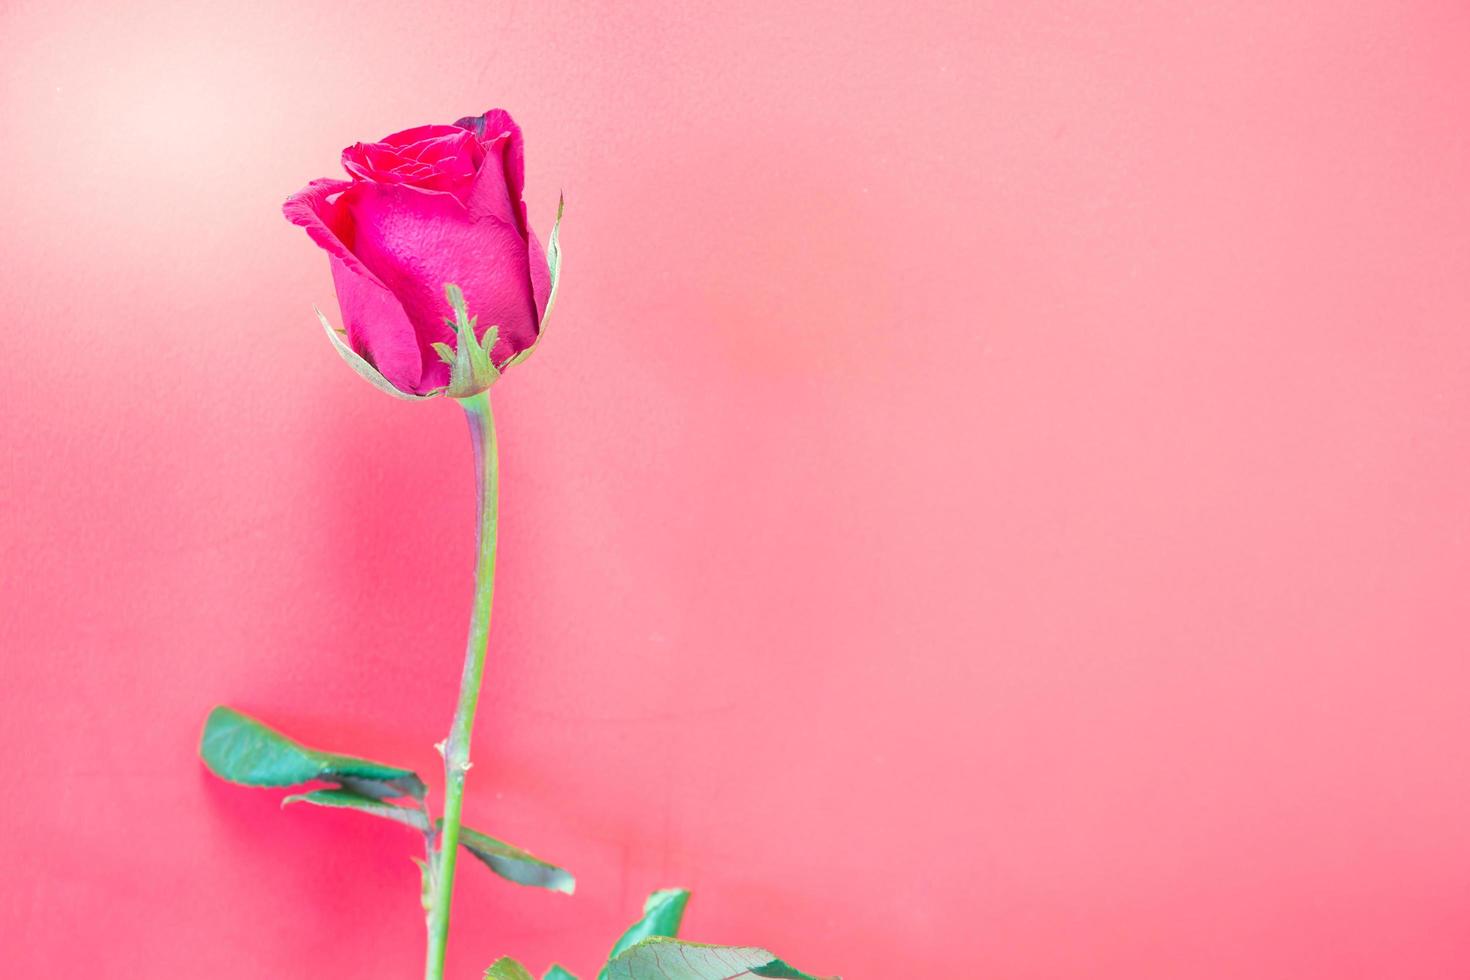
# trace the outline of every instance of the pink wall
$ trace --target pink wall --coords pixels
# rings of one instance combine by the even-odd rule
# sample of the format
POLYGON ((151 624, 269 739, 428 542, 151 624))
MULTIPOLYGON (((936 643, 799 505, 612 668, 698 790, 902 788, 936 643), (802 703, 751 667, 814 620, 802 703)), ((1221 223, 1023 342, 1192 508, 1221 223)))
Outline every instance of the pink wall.
POLYGON ((1465 3, 750 3, 122 4, 6 0, 0 8, 0 316, 4 322, 0 548, 0 941, 7 977, 408 978, 419 972, 421 937, 411 836, 350 814, 277 810, 276 797, 214 782, 192 756, 205 708, 224 699, 315 741, 431 769, 452 701, 469 595, 471 478, 464 425, 452 405, 406 406, 374 393, 336 360, 310 313, 331 296, 327 262, 277 207, 351 140, 505 104, 527 129, 532 213, 546 231, 559 188, 568 193, 564 297, 545 349, 496 390, 507 485, 493 663, 467 808, 479 823, 575 869, 576 898, 516 890, 472 866, 462 880, 451 973, 469 979, 501 951, 588 972, 651 887, 691 885, 691 938, 766 943, 801 965, 860 978, 1465 978, 1470 967, 1470 15, 1465 3))

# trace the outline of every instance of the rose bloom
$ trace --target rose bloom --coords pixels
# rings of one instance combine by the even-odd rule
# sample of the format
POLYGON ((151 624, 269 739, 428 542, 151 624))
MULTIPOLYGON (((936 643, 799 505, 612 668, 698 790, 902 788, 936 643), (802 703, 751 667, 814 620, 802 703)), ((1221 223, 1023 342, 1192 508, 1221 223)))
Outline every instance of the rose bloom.
POLYGON ((506 111, 497 109, 447 125, 426 125, 396 133, 374 143, 357 143, 342 152, 342 162, 351 180, 318 179, 287 200, 283 213, 328 252, 349 345, 400 391, 421 396, 447 386, 451 369, 432 346, 436 341, 457 347, 445 285, 452 283, 462 288, 469 312, 477 317, 477 338, 496 325, 500 331, 490 357, 498 368, 536 342, 551 289, 547 255, 529 225, 523 200, 524 160, 521 131, 506 111))

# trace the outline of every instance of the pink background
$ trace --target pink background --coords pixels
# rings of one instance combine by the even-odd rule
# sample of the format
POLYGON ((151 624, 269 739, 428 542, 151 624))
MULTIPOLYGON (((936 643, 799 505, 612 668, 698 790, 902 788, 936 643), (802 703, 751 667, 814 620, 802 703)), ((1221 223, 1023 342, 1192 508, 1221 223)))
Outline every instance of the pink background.
POLYGON ((823 3, 113 4, 6 0, 0 10, 1 319, 0 606, 0 939, 6 977, 406 978, 419 974, 422 937, 411 834, 352 814, 297 811, 206 776, 192 754, 204 711, 225 700, 315 742, 432 770, 453 699, 469 595, 471 480, 465 427, 453 405, 408 406, 376 394, 336 360, 310 311, 334 308, 326 259, 278 214, 284 195, 336 168, 345 143, 504 104, 526 126, 532 213, 543 233, 565 188, 565 290, 546 346, 496 391, 505 476, 500 590, 468 809, 477 823, 575 869, 575 898, 517 889, 470 865, 460 887, 450 975, 468 980, 501 952, 543 967, 554 955, 586 977, 650 888, 692 886, 689 938, 767 944, 804 967, 859 978, 1464 978, 1470 969, 1470 14, 1465 3, 823 3))

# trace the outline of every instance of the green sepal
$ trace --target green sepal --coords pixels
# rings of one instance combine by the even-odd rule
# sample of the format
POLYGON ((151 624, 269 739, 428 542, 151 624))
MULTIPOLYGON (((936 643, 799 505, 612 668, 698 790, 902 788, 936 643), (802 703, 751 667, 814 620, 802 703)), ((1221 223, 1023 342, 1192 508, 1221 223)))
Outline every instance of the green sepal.
POLYGON ((456 331, 457 345, 451 350, 447 344, 434 343, 435 350, 451 369, 451 381, 443 392, 453 398, 467 398, 486 390, 501 376, 490 355, 499 337, 499 327, 492 325, 480 339, 476 337, 477 317, 469 316, 462 291, 458 285, 450 283, 444 286, 446 296, 454 313, 454 321, 445 321, 456 331))
POLYGON ((360 796, 378 799, 407 796, 422 800, 427 791, 420 777, 410 770, 354 757, 310 749, 258 721, 229 707, 217 706, 209 713, 199 747, 200 757, 211 772, 228 781, 255 787, 289 787, 318 780, 338 783, 360 796))
POLYGON ((370 363, 352 349, 347 340, 345 333, 334 328, 320 310, 314 307, 316 313, 336 351, 353 370, 375 387, 388 394, 404 400, 418 401, 431 397, 436 393, 421 395, 403 391, 391 383, 370 363))
POLYGON ((286 797, 282 802, 282 807, 295 803, 310 803, 318 806, 350 809, 402 823, 422 832, 428 831, 428 821, 422 809, 402 806, 363 796, 345 789, 323 789, 286 797))
POLYGON ((790 966, 766 950, 754 947, 719 946, 690 943, 663 937, 653 937, 642 941, 627 950, 610 963, 604 975, 610 980, 736 980, 749 977, 782 978, 786 980, 840 980, 834 977, 817 977, 790 966))
POLYGON ((497 961, 485 972, 483 980, 536 980, 526 969, 526 968, 512 958, 506 957, 497 961))
POLYGON ((690 895, 687 889, 666 889, 653 892, 645 902, 642 916, 622 934, 608 955, 608 962, 599 974, 599 980, 607 980, 613 963, 622 953, 644 940, 654 937, 672 937, 677 935, 690 895))
POLYGON ((546 305, 539 320, 536 339, 533 344, 515 355, 503 366, 502 371, 526 360, 540 344, 545 335, 546 324, 552 312, 558 289, 562 260, 562 253, 559 243, 559 228, 564 211, 564 196, 560 196, 556 218, 546 246, 546 255, 548 263, 550 283, 546 305))
POLYGON ((575 878, 570 872, 542 860, 522 849, 461 825, 459 843, 499 876, 521 885, 542 888, 571 895, 575 888, 575 878))
POLYGON ((575 976, 559 965, 553 964, 544 974, 542 980, 578 980, 575 976))

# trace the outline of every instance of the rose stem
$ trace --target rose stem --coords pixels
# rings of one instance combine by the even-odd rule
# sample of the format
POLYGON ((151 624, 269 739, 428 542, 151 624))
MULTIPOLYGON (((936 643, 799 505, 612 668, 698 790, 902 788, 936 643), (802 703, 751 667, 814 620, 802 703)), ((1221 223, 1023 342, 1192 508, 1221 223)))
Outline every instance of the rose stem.
POLYGON ((468 421, 476 466, 477 516, 477 556, 475 594, 461 686, 449 736, 443 746, 446 777, 446 797, 431 907, 428 914, 428 944, 426 980, 442 980, 458 845, 465 778, 469 765, 470 736, 482 682, 490 622, 494 580, 498 513, 498 456, 493 418, 487 391, 460 400, 468 421))

